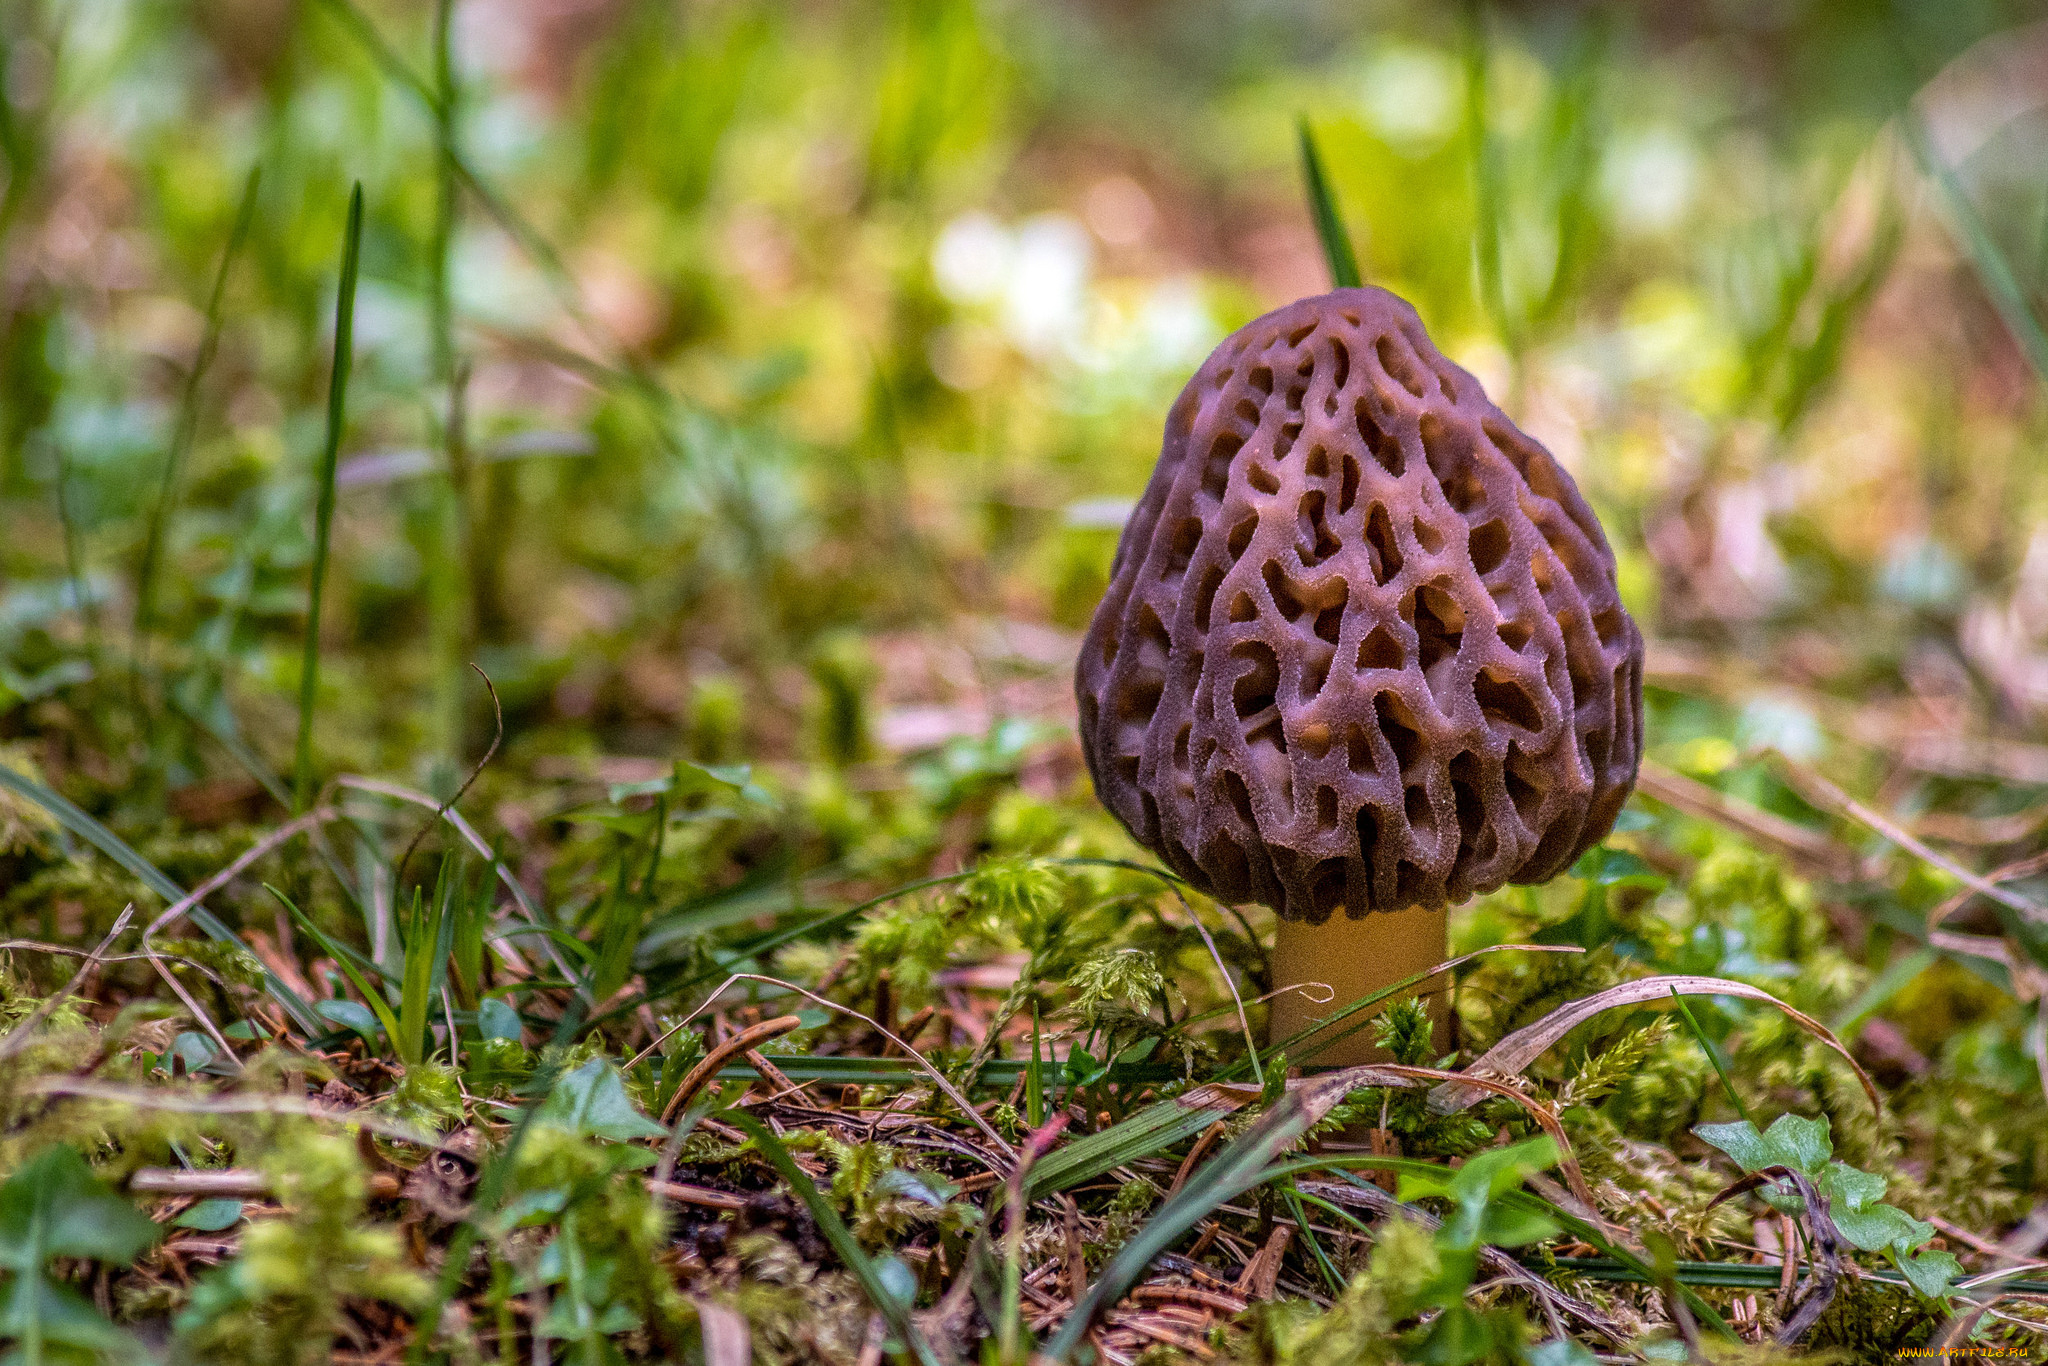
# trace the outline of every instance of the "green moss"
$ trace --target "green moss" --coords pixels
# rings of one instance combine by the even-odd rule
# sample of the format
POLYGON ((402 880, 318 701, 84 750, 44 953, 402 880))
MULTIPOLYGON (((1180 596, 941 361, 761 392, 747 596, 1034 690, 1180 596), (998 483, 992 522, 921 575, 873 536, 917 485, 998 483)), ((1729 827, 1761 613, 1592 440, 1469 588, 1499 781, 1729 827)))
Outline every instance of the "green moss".
POLYGON ((325 1362, 349 1301, 375 1299, 409 1312, 426 1302, 429 1283, 412 1265, 397 1230, 366 1218, 367 1178, 357 1146, 346 1137, 288 1123, 271 1136, 259 1159, 287 1213, 283 1218, 252 1223, 244 1229, 236 1257, 202 1277, 176 1322, 182 1339, 196 1360, 288 1364, 325 1362))

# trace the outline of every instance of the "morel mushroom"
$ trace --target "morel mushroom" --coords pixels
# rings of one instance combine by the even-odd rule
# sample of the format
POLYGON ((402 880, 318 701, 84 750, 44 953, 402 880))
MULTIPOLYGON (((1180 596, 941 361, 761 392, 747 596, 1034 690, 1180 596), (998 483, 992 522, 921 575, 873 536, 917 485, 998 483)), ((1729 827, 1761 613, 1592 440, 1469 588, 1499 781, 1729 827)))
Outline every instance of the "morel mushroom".
MULTIPOLYGON (((1284 991, 1273 1004, 1271 1037, 1281 1040, 1378 989, 1445 960, 1446 907, 1505 884, 1545 882, 1609 832, 1634 782, 1641 751, 1642 637, 1618 598, 1614 555, 1569 474, 1490 403, 1476 379, 1441 356, 1410 306, 1387 291, 1364 287, 1303 300, 1262 317, 1223 341, 1185 388, 1168 417, 1160 462, 1125 529, 1076 671, 1082 744, 1099 796, 1134 836, 1198 889, 1230 903, 1261 902, 1279 911, 1273 985, 1328 984, 1335 992, 1284 991)), ((1362 1029, 1313 1059, 1333 1063, 1371 1056, 1362 1029)))

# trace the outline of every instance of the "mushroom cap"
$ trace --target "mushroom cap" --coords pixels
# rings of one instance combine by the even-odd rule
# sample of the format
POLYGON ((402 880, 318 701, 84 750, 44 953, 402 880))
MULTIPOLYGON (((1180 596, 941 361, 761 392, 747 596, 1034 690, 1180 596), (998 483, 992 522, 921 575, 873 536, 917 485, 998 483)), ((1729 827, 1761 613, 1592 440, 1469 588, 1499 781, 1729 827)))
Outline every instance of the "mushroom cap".
POLYGON ((1547 881, 1609 832, 1635 780, 1642 745, 1642 636, 1619 600, 1612 550, 1569 474, 1488 400, 1476 379, 1441 356, 1410 305, 1383 289, 1342 289, 1270 312, 1224 340, 1188 384, 1169 413, 1159 465, 1123 532, 1108 587, 1083 644, 1076 680, 1083 751, 1100 798, 1138 840, 1195 886, 1226 902, 1263 902, 1293 920, 1447 905, 1506 884, 1547 881))

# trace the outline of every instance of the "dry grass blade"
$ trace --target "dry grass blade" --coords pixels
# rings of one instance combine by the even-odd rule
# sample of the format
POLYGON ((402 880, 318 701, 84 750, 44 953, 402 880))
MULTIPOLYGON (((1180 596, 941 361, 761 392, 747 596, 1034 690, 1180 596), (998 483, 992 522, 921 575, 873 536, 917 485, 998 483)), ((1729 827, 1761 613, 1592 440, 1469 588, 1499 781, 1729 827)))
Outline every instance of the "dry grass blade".
POLYGON ((504 723, 503 710, 497 689, 487 673, 478 665, 471 663, 470 667, 483 679, 493 705, 495 729, 492 741, 486 752, 472 768, 456 792, 436 808, 434 815, 413 836, 398 864, 393 886, 402 886, 407 868, 414 853, 426 834, 460 802, 498 753, 504 740, 504 723))
POLYGON ((684 1078, 661 1112, 660 1121, 665 1126, 673 1123, 675 1116, 695 1095, 731 1058, 755 1049, 761 1044, 793 1031, 803 1023, 796 1015, 787 1015, 761 1022, 739 1032, 712 1049, 684 1078))
POLYGON ((645 1182, 650 1192, 669 1201, 732 1213, 747 1210, 749 1203, 746 1197, 673 1181, 650 1178, 645 1182))
MULTIPOLYGON (((0 763, 0 786, 35 804, 144 883, 170 904, 186 901, 187 893, 107 827, 59 794, 0 763)), ((322 1033, 326 1027, 309 1003, 272 971, 265 969, 266 988, 296 1024, 310 1035, 322 1033)), ((247 948, 240 936, 194 901, 185 912, 210 939, 247 948)))
POLYGON ((1257 1041, 1252 1033, 1242 996, 1235 981, 1224 962, 1212 936, 1193 907, 1181 891, 1178 883, 1168 883, 1169 888, 1197 930, 1216 968, 1219 978, 1229 990, 1247 1047, 1247 1055, 1253 1066, 1255 1078, 1263 1085, 1264 1079, 1263 1070, 1259 1062, 1257 1041))
POLYGON ((142 937, 143 945, 148 946, 153 936, 203 903, 204 899, 224 887, 260 859, 298 835, 339 817, 340 812, 331 806, 320 805, 261 837, 240 855, 193 890, 175 901, 145 928, 142 937))
MULTIPOLYGON (((1984 876, 1986 881, 1995 884, 2032 876, 2048 870, 2048 852, 2043 852, 2005 865, 1984 876)), ((1981 894, 1975 887, 1967 887, 1939 904, 1928 914, 1927 923, 1931 930, 1962 909, 1975 897, 1981 894)))
POLYGON ((270 1193, 273 1184, 267 1173, 246 1169, 212 1169, 190 1170, 182 1168, 145 1167, 135 1171, 127 1183, 129 1191, 139 1193, 217 1197, 262 1198, 270 1193))
POLYGON ((691 1302, 697 1313, 703 1342, 705 1366, 747 1366, 753 1359, 750 1325, 745 1316, 731 1307, 703 1298, 693 1298, 691 1302))
POLYGON ((152 1110, 191 1114, 261 1114, 298 1116, 358 1128, 392 1139, 431 1149, 441 1146, 441 1138, 404 1123, 384 1118, 365 1108, 341 1110, 287 1095, 244 1092, 196 1092, 98 1081, 66 1075, 51 1075, 27 1079, 19 1083, 18 1094, 74 1097, 152 1110))
POLYGON ((1637 785, 1638 791, 1687 815, 1724 826, 1765 849, 1805 864, 1843 881, 1854 875, 1857 860, 1853 852, 1824 834, 1727 795, 1710 786, 1647 759, 1641 763, 1637 785))
POLYGON ((142 948, 152 968, 171 990, 197 1022, 203 1027, 223 1058, 238 1068, 241 1061, 223 1032, 205 1010, 148 944, 144 941, 142 948))
POLYGON ((745 980, 776 986, 796 993, 820 1006, 861 1021, 904 1052, 906 1056, 923 1070, 1007 1161, 1014 1164, 1017 1160, 1016 1150, 997 1132, 963 1094, 927 1059, 902 1039, 868 1016, 787 981, 759 974, 733 974, 706 998, 705 1003, 692 1013, 691 1018, 705 1009, 734 982, 745 980))
POLYGON ((1431 1092, 1430 1109, 1443 1114, 1470 1108, 1484 1092, 1474 1081, 1474 1076, 1515 1077, 1580 1024, 1609 1009, 1668 999, 1672 991, 1684 995, 1723 995, 1758 1001, 1780 1010, 1804 1031, 1826 1044, 1854 1070, 1875 1112, 1882 1110, 1874 1082, 1829 1028, 1759 988, 1722 978, 1676 975, 1651 977, 1621 984, 1560 1007, 1543 1018, 1508 1035, 1468 1067, 1460 1080, 1442 1083, 1431 1092))
MULTIPOLYGON (((206 1198, 267 1199, 276 1194, 276 1184, 268 1173, 245 1169, 140 1168, 128 1179, 127 1188, 131 1193, 206 1198)), ((367 1174, 368 1192, 375 1198, 395 1198, 404 1189, 399 1177, 389 1172, 378 1171, 367 1174)))
POLYGON ((1166 1194, 1169 1199, 1180 1190, 1187 1178, 1214 1144, 1221 1139, 1227 1126, 1223 1120, 1217 1120, 1206 1128, 1180 1164, 1166 1194))
POLYGON ((1778 754, 1778 766, 1792 786, 1817 807, 1863 824, 1913 855, 1955 877, 1974 892, 1998 902, 2033 922, 2048 923, 2048 909, 1995 885, 1992 881, 1967 869, 1924 843, 1896 822, 1856 800, 1826 778, 1804 766, 1778 754))
POLYGON ((1513 1101, 1522 1107, 1557 1144, 1560 1156, 1559 1163, 1573 1196, 1583 1204, 1588 1212, 1597 1214, 1597 1208, 1558 1116, 1550 1109, 1512 1085, 1491 1077, 1453 1073, 1438 1069, 1391 1064, 1380 1064, 1384 1070, 1420 1081, 1456 1082, 1462 1085, 1473 1085, 1513 1101))
POLYGON ((14 1029, 0 1039, 0 1061, 11 1056, 25 1046, 36 1030, 46 1020, 75 992, 83 981, 103 960, 116 941, 124 934, 136 911, 131 902, 122 912, 108 933, 89 955, 65 985, 42 1002, 14 1029))

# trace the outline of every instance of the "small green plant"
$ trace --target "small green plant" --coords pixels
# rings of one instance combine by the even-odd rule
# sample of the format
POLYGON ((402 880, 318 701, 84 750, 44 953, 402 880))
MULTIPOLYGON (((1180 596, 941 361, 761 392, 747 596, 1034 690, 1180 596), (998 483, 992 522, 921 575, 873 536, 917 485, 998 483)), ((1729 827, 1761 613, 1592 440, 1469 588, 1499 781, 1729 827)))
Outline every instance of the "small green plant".
POLYGON ((48 1262, 57 1257, 81 1258, 125 1266, 156 1239, 160 1229, 94 1175, 84 1160, 71 1147, 59 1145, 45 1149, 0 1186, 0 1269, 13 1274, 0 1283, 0 1342, 15 1345, 5 1360, 38 1366, 44 1363, 141 1358, 141 1345, 107 1319, 86 1299, 48 1274, 48 1262))
POLYGON ((1434 1308, 1439 1311, 1428 1325, 1413 1331, 1402 1347, 1408 1359, 1433 1366, 1457 1366, 1520 1351, 1521 1318, 1505 1310, 1473 1310, 1465 1298, 1476 1276, 1482 1246, 1517 1247, 1557 1234, 1558 1226, 1540 1213, 1502 1202, 1499 1197, 1517 1188, 1528 1175, 1554 1165, 1559 1155, 1554 1141, 1545 1136, 1477 1154, 1457 1169, 1427 1174, 1404 1169, 1399 1176, 1398 1197, 1405 1201, 1426 1198, 1444 1199, 1450 1205, 1433 1239, 1436 1270, 1410 1287, 1403 1308, 1411 1314, 1434 1308))
MULTIPOLYGON (((1943 1299, 1963 1268, 1947 1251, 1918 1251, 1935 1234, 1935 1228, 1880 1200, 1888 1186, 1885 1178, 1835 1160, 1828 1118, 1813 1120, 1786 1113, 1760 1133, 1749 1120, 1696 1126, 1695 1135, 1730 1156, 1749 1175, 1780 1166, 1803 1174, 1827 1201, 1829 1215, 1844 1237, 1859 1250, 1886 1254, 1918 1294, 1928 1299, 1943 1299)), ((1763 1199, 1782 1212, 1797 1215, 1805 1208, 1800 1195, 1782 1180, 1761 1189, 1763 1199)))

